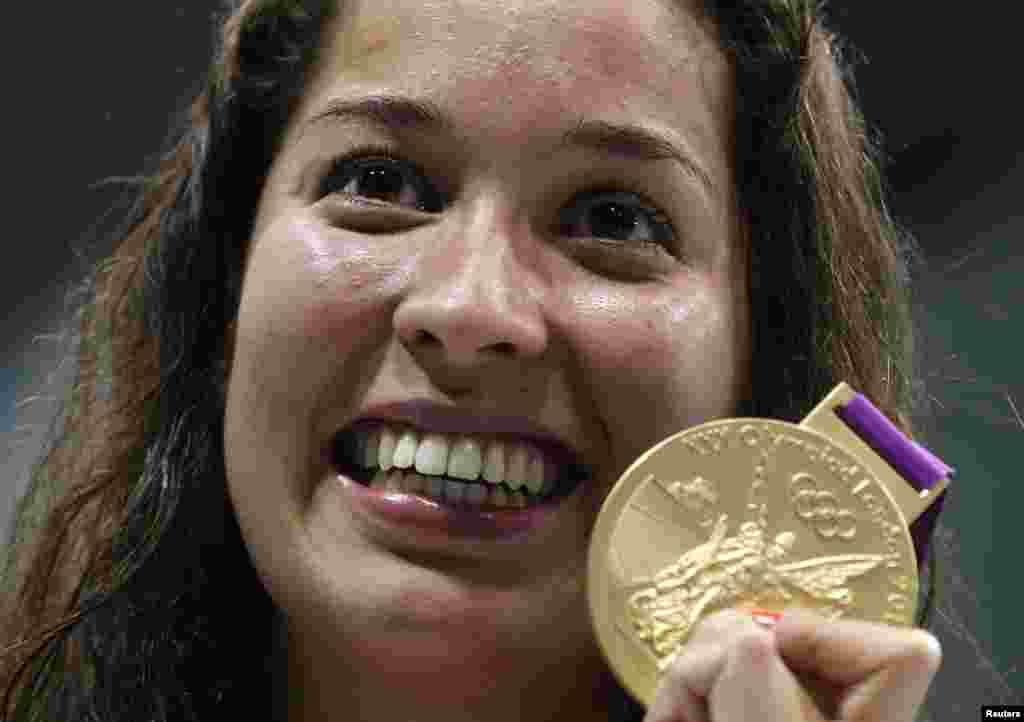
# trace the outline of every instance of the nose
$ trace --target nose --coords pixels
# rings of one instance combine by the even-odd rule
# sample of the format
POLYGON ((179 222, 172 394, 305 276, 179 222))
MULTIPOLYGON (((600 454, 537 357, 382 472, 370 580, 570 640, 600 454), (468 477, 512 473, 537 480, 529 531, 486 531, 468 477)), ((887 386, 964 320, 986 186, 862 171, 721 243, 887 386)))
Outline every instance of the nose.
POLYGON ((474 228, 463 228, 457 235, 443 236, 420 257, 411 287, 395 311, 394 322, 397 334, 405 346, 425 367, 469 369, 497 361, 536 357, 543 352, 547 342, 547 333, 543 321, 536 278, 514 253, 515 240, 511 230, 502 230, 497 222, 482 222, 474 228))

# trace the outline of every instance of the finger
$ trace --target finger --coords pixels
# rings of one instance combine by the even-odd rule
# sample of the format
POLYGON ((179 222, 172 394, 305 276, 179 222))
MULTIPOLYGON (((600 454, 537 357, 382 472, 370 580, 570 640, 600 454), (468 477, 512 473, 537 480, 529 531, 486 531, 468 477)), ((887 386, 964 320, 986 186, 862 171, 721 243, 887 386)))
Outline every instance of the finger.
MULTIPOLYGON (((695 632, 693 641, 721 644, 723 639, 737 635, 739 631, 753 628, 750 622, 754 621, 759 628, 773 630, 782 614, 758 608, 749 609, 741 608, 726 610, 709 617, 695 632)), ((825 718, 834 718, 837 713, 837 702, 844 688, 812 673, 803 673, 789 668, 779 654, 784 669, 785 677, 794 679, 799 686, 799 696, 805 708, 823 711, 825 718)), ((778 656, 778 648, 776 643, 776 653, 778 656)))
MULTIPOLYGON (((838 716, 837 702, 842 696, 845 690, 843 686, 837 683, 826 679, 810 671, 797 669, 792 672, 787 664, 786 669, 791 672, 796 679, 802 690, 806 692, 826 719, 834 719, 838 716)), ((759 624, 769 629, 774 629, 783 613, 761 608, 754 608, 750 610, 753 617, 759 624)))
POLYGON ((806 610, 788 608, 775 628, 776 648, 790 667, 806 671, 849 688, 838 709, 842 717, 856 719, 870 711, 866 718, 889 720, 913 720, 941 663, 941 646, 934 636, 922 629, 904 628, 855 620, 829 621, 806 610))
POLYGON ((709 643, 717 645, 721 645, 724 640, 734 637, 740 632, 746 630, 764 630, 764 627, 757 623, 754 616, 747 610, 731 608, 725 608, 717 611, 699 620, 695 626, 687 642, 687 646, 709 643))
MULTIPOLYGON (((731 665, 729 687, 753 694, 751 687, 764 693, 764 686, 760 684, 765 649, 773 661, 770 683, 781 688, 790 683, 801 702, 794 708, 791 699, 785 703, 785 713, 778 719, 793 720, 793 709, 799 709, 801 704, 814 706, 776 654, 771 633, 756 623, 749 611, 723 609, 698 622, 689 638, 659 681, 643 722, 719 722, 730 717, 719 717, 709 710, 710 696, 722 683, 727 665, 731 665)), ((817 719, 812 716, 799 719, 817 719)), ((747 719, 741 716, 731 719, 747 719)))
POLYGON ((728 652, 735 644, 736 639, 745 634, 757 636, 771 644, 771 633, 759 627, 750 616, 731 609, 719 611, 700 620, 688 640, 662 675, 643 722, 710 722, 707 699, 726 662, 728 652))
POLYGON ((776 651, 774 640, 770 634, 757 634, 745 633, 730 650, 722 672, 711 691, 709 701, 710 717, 716 722, 737 722, 754 719, 766 722, 825 722, 815 705, 800 688, 799 683, 785 666, 776 651))
POLYGON ((941 658, 941 647, 934 636, 922 629, 898 627, 856 620, 842 620, 830 621, 803 608, 787 608, 775 628, 777 648, 784 659, 796 669, 812 672, 836 683, 847 685, 854 683, 891 662, 908 657, 918 657, 933 664, 937 668, 941 658))

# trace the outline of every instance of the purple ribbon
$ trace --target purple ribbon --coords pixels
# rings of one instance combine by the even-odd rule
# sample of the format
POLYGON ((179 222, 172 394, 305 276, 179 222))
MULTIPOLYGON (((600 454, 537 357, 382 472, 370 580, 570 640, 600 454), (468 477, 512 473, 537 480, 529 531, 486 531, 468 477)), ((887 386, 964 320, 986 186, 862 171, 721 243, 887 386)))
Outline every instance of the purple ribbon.
MULTIPOLYGON (((863 395, 859 394, 846 405, 835 408, 837 415, 874 450, 919 491, 931 488, 944 477, 956 478, 956 471, 926 449, 905 435, 863 395)), ((918 561, 918 570, 920 574, 926 562, 934 527, 944 502, 946 494, 944 490, 936 501, 911 524, 910 529, 918 561)))

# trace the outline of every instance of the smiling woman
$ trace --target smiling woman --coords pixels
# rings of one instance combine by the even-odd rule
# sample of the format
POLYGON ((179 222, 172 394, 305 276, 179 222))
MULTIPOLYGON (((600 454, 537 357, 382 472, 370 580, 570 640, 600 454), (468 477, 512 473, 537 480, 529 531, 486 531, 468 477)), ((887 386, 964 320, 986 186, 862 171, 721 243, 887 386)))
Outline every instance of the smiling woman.
MULTIPOLYGON (((586 556, 594 518, 613 484, 638 455, 677 431, 720 417, 757 416, 799 421, 839 380, 849 382, 910 435, 917 401, 903 254, 911 250, 887 217, 863 125, 847 91, 837 45, 812 2, 596 2, 243 0, 225 16, 208 86, 194 102, 175 143, 144 183, 115 253, 96 270, 81 321, 78 376, 66 400, 63 428, 33 476, 31 500, 53 487, 55 499, 38 534, 13 549, 0 614, 2 713, 14 719, 194 720, 265 717, 281 720, 640 720, 646 713, 628 698, 601 657, 586 611, 586 556), (95 393, 109 367, 110 395, 95 393)), ((913 720, 939 661, 938 644, 923 631, 783 618, 775 637, 727 614, 701 625, 693 657, 680 661, 646 720, 819 719, 796 706, 796 681, 786 665, 828 658, 850 717, 913 720)), ((926 538, 917 545, 922 576, 931 557, 926 538)), ((27 503, 18 523, 24 532, 34 513, 27 503)), ((928 624, 930 592, 919 625, 928 624)))

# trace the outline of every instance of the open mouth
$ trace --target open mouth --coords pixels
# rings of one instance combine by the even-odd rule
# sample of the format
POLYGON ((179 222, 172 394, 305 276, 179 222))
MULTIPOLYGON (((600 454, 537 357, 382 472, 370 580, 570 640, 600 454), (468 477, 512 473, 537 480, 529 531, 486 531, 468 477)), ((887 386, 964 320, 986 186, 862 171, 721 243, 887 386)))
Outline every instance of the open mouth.
POLYGON ((479 476, 474 480, 456 478, 446 475, 420 473, 413 465, 403 469, 393 466, 386 470, 375 464, 368 467, 356 461, 358 453, 353 434, 343 431, 334 440, 332 446, 332 462, 338 472, 364 486, 384 491, 413 494, 446 506, 483 511, 516 511, 537 506, 557 504, 562 499, 571 495, 584 480, 590 477, 589 471, 583 466, 573 463, 562 466, 560 477, 547 487, 534 492, 525 484, 492 483, 479 476))

